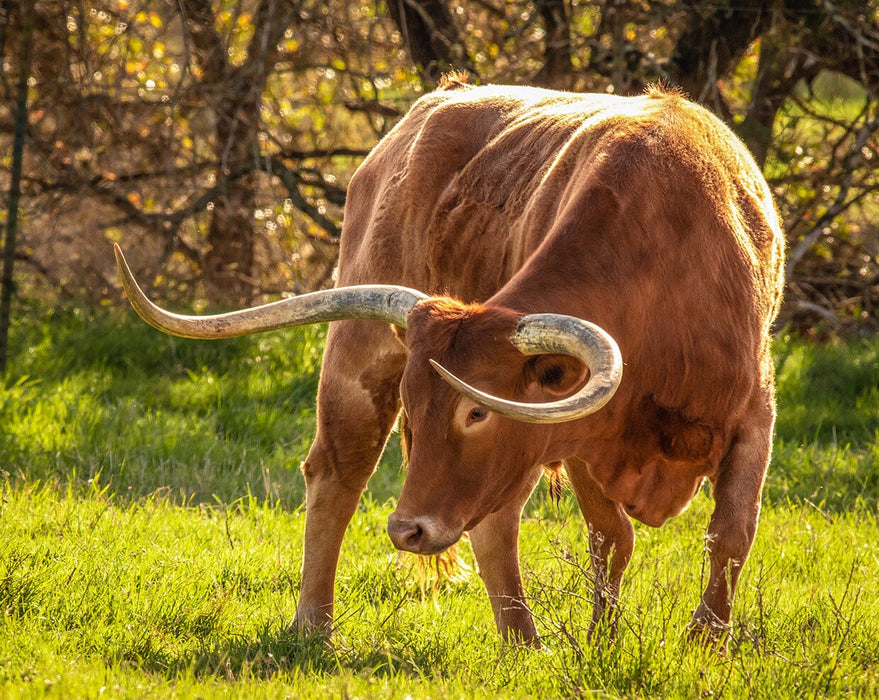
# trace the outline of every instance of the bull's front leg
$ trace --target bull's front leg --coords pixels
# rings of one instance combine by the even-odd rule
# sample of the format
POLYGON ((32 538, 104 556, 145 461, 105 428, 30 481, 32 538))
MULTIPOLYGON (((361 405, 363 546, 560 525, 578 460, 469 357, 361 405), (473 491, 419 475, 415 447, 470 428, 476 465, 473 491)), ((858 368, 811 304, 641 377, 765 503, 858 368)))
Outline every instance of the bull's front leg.
POLYGON ((306 485, 306 518, 301 588, 294 626, 303 631, 330 631, 333 619, 335 577, 342 539, 382 451, 399 409, 398 386, 405 356, 402 348, 387 326, 373 322, 348 321, 330 325, 318 392, 317 435, 302 468, 306 485))
POLYGON ((692 616, 691 635, 712 642, 724 641, 729 631, 733 598, 740 573, 755 538, 760 508, 761 491, 770 455, 775 411, 771 398, 764 398, 748 414, 747 423, 740 429, 730 450, 712 482, 715 508, 710 521, 706 542, 710 560, 710 576, 699 605, 692 616))
POLYGON ((590 627, 590 636, 594 635, 603 625, 607 625, 611 639, 616 636, 617 624, 616 613, 622 579, 634 549, 634 529, 629 518, 619 504, 606 498, 601 489, 589 473, 586 464, 580 460, 572 459, 566 462, 567 471, 589 530, 590 553, 594 579, 594 601, 592 619, 590 627))
POLYGON ((540 479, 541 471, 538 467, 526 485, 513 501, 501 509, 489 515, 470 531, 470 540, 479 569, 479 573, 485 585, 491 604, 498 631, 506 641, 539 647, 539 639, 530 609, 527 604, 519 566, 518 549, 518 540, 522 508, 540 479))

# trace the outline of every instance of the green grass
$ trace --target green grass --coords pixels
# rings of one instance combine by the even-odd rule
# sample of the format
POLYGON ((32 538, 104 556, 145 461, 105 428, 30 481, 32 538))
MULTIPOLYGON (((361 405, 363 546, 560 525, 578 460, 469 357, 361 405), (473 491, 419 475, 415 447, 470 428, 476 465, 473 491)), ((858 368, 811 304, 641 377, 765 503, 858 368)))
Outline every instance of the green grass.
POLYGON ((624 584, 620 636, 615 644, 587 639, 592 597, 584 524, 569 492, 556 507, 539 491, 527 508, 521 542, 523 570, 545 650, 531 651, 501 645, 478 575, 443 583, 419 578, 414 558, 395 554, 383 528, 402 479, 398 444, 393 438, 343 546, 337 589, 337 628, 334 647, 288 632, 296 604, 304 520, 302 479, 297 468, 313 436, 314 398, 324 334, 320 326, 212 344, 169 338, 117 313, 84 311, 43 313, 32 310, 13 329, 14 358, 0 400, 0 697, 700 697, 875 697, 879 692, 879 340, 811 346, 783 337, 776 343, 780 408, 776 444, 758 537, 741 582, 729 652, 723 656, 688 644, 683 631, 708 572, 702 539, 712 503, 701 493, 689 510, 659 530, 638 526, 636 552, 624 584))

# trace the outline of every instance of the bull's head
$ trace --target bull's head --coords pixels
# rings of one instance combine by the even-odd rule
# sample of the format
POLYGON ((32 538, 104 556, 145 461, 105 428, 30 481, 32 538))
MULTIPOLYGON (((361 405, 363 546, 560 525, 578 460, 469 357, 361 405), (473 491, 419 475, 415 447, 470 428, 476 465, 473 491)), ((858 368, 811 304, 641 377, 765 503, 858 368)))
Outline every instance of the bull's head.
POLYGON ((559 314, 522 314, 506 308, 463 304, 447 299, 430 297, 410 288, 382 285, 342 287, 294 297, 245 310, 210 316, 184 316, 161 310, 144 295, 116 245, 116 255, 124 288, 134 309, 147 323, 168 334, 193 338, 225 338, 305 324, 348 319, 367 319, 393 323, 410 354, 400 383, 404 410, 403 439, 410 467, 396 511, 389 517, 388 532, 397 548, 422 553, 439 553, 523 488, 529 473, 546 457, 545 446, 531 431, 517 429, 518 422, 558 423, 581 418, 601 409, 613 395, 621 380, 622 362, 616 343, 603 330, 583 320, 559 314), (487 390, 478 389, 458 377, 462 374, 487 390))
POLYGON ((407 329, 398 332, 410 352, 400 385, 404 409, 402 437, 408 455, 409 469, 396 511, 389 517, 388 532, 397 548, 426 554, 442 551, 489 514, 517 497, 540 464, 558 457, 547 453, 550 431, 523 428, 521 422, 556 423, 583 417, 601 408, 611 398, 619 382, 621 363, 615 343, 600 329, 579 319, 555 314, 522 314, 503 307, 463 304, 449 299, 433 298, 418 302, 407 316, 407 329))

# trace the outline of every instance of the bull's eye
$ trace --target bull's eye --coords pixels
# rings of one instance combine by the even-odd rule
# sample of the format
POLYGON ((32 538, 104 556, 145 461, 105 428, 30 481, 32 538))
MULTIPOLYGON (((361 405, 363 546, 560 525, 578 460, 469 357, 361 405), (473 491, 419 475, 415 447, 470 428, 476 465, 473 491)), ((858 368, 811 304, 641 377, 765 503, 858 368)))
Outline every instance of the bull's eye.
POLYGON ((468 412, 467 423, 468 426, 486 419, 489 412, 486 408, 480 406, 476 406, 468 412))

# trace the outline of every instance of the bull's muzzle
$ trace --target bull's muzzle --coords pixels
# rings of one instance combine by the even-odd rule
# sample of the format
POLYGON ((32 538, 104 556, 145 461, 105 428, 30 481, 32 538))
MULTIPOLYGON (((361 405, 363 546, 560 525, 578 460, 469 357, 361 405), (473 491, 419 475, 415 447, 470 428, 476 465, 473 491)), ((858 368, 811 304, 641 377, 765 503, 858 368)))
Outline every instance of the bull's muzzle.
POLYGON ((439 554, 454 544, 460 539, 463 531, 452 532, 433 519, 428 516, 405 518, 394 512, 388 517, 387 533, 397 549, 420 554, 439 554))

